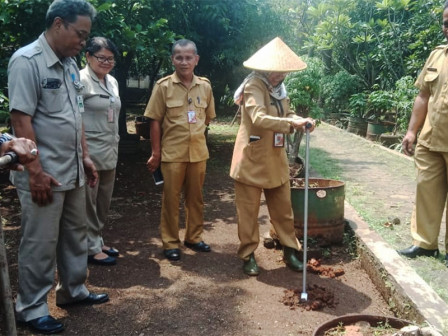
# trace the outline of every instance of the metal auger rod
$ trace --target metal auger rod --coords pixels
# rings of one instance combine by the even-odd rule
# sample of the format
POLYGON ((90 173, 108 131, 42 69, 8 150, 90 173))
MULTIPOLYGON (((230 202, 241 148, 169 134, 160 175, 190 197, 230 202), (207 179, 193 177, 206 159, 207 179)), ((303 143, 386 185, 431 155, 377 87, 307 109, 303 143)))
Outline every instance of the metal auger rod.
POLYGON ((308 199, 309 177, 309 143, 310 133, 309 129, 312 125, 308 122, 305 128, 306 134, 305 162, 305 178, 304 201, 304 235, 303 258, 303 287, 301 295, 301 300, 306 301, 308 300, 308 295, 306 291, 307 263, 307 247, 308 225, 308 199))

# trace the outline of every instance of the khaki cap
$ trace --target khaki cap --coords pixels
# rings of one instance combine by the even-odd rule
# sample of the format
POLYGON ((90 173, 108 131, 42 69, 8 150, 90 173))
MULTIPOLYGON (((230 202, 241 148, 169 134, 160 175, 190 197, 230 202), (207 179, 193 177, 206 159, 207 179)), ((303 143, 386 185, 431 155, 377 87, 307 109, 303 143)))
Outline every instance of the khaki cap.
POLYGON ((298 56, 278 37, 276 37, 271 41, 260 49, 247 60, 243 64, 246 68, 263 71, 272 72, 289 72, 302 70, 306 68, 307 64, 298 56))

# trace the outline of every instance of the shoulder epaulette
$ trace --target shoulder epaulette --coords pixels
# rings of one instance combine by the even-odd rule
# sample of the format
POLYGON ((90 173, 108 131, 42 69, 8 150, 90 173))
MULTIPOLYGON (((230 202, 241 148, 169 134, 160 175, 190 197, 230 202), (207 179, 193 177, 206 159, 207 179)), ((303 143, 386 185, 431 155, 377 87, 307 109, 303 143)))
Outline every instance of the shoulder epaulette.
POLYGON ((23 51, 22 55, 28 58, 30 58, 38 54, 42 53, 43 49, 42 51, 42 47, 37 44, 33 45, 30 45, 30 47, 23 51))
POLYGON ((199 76, 197 77, 201 80, 207 81, 205 82, 211 83, 209 79, 205 77, 201 77, 199 76))
POLYGON ((168 76, 162 78, 157 81, 156 83, 159 84, 169 79, 172 75, 168 75, 168 76))

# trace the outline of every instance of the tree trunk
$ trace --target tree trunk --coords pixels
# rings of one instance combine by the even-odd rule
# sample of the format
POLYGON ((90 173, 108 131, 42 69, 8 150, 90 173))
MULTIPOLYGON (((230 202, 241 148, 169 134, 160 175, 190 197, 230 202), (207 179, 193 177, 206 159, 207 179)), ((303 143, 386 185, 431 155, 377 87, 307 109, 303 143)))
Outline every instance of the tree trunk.
POLYGON ((118 82, 120 95, 122 104, 119 117, 119 134, 122 139, 128 137, 126 122, 126 113, 128 101, 127 92, 127 79, 133 56, 130 52, 120 63, 120 66, 115 69, 115 76, 118 82))

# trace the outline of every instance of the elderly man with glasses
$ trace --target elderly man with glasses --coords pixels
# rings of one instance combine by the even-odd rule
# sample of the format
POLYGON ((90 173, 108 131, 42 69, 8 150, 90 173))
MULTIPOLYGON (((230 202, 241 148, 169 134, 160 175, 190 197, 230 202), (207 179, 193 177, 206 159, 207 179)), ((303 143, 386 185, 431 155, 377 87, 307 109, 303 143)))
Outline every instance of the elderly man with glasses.
POLYGON ((60 306, 72 304, 98 304, 108 301, 108 294, 91 294, 84 284, 87 277, 87 242, 85 185, 95 186, 98 176, 95 166, 89 156, 85 139, 81 114, 84 110, 79 70, 72 57, 78 54, 85 46, 96 11, 89 3, 83 0, 56 0, 49 7, 46 17, 46 29, 35 42, 16 51, 10 60, 8 71, 11 119, 15 135, 33 140, 37 145, 40 157, 27 165, 24 172, 12 172, 11 179, 17 190, 22 209, 22 237, 18 258, 19 286, 16 304, 16 318, 40 333, 55 333, 64 329, 64 325, 50 315, 46 297, 53 286, 56 263, 58 274, 58 281, 56 289, 56 303, 60 306))

